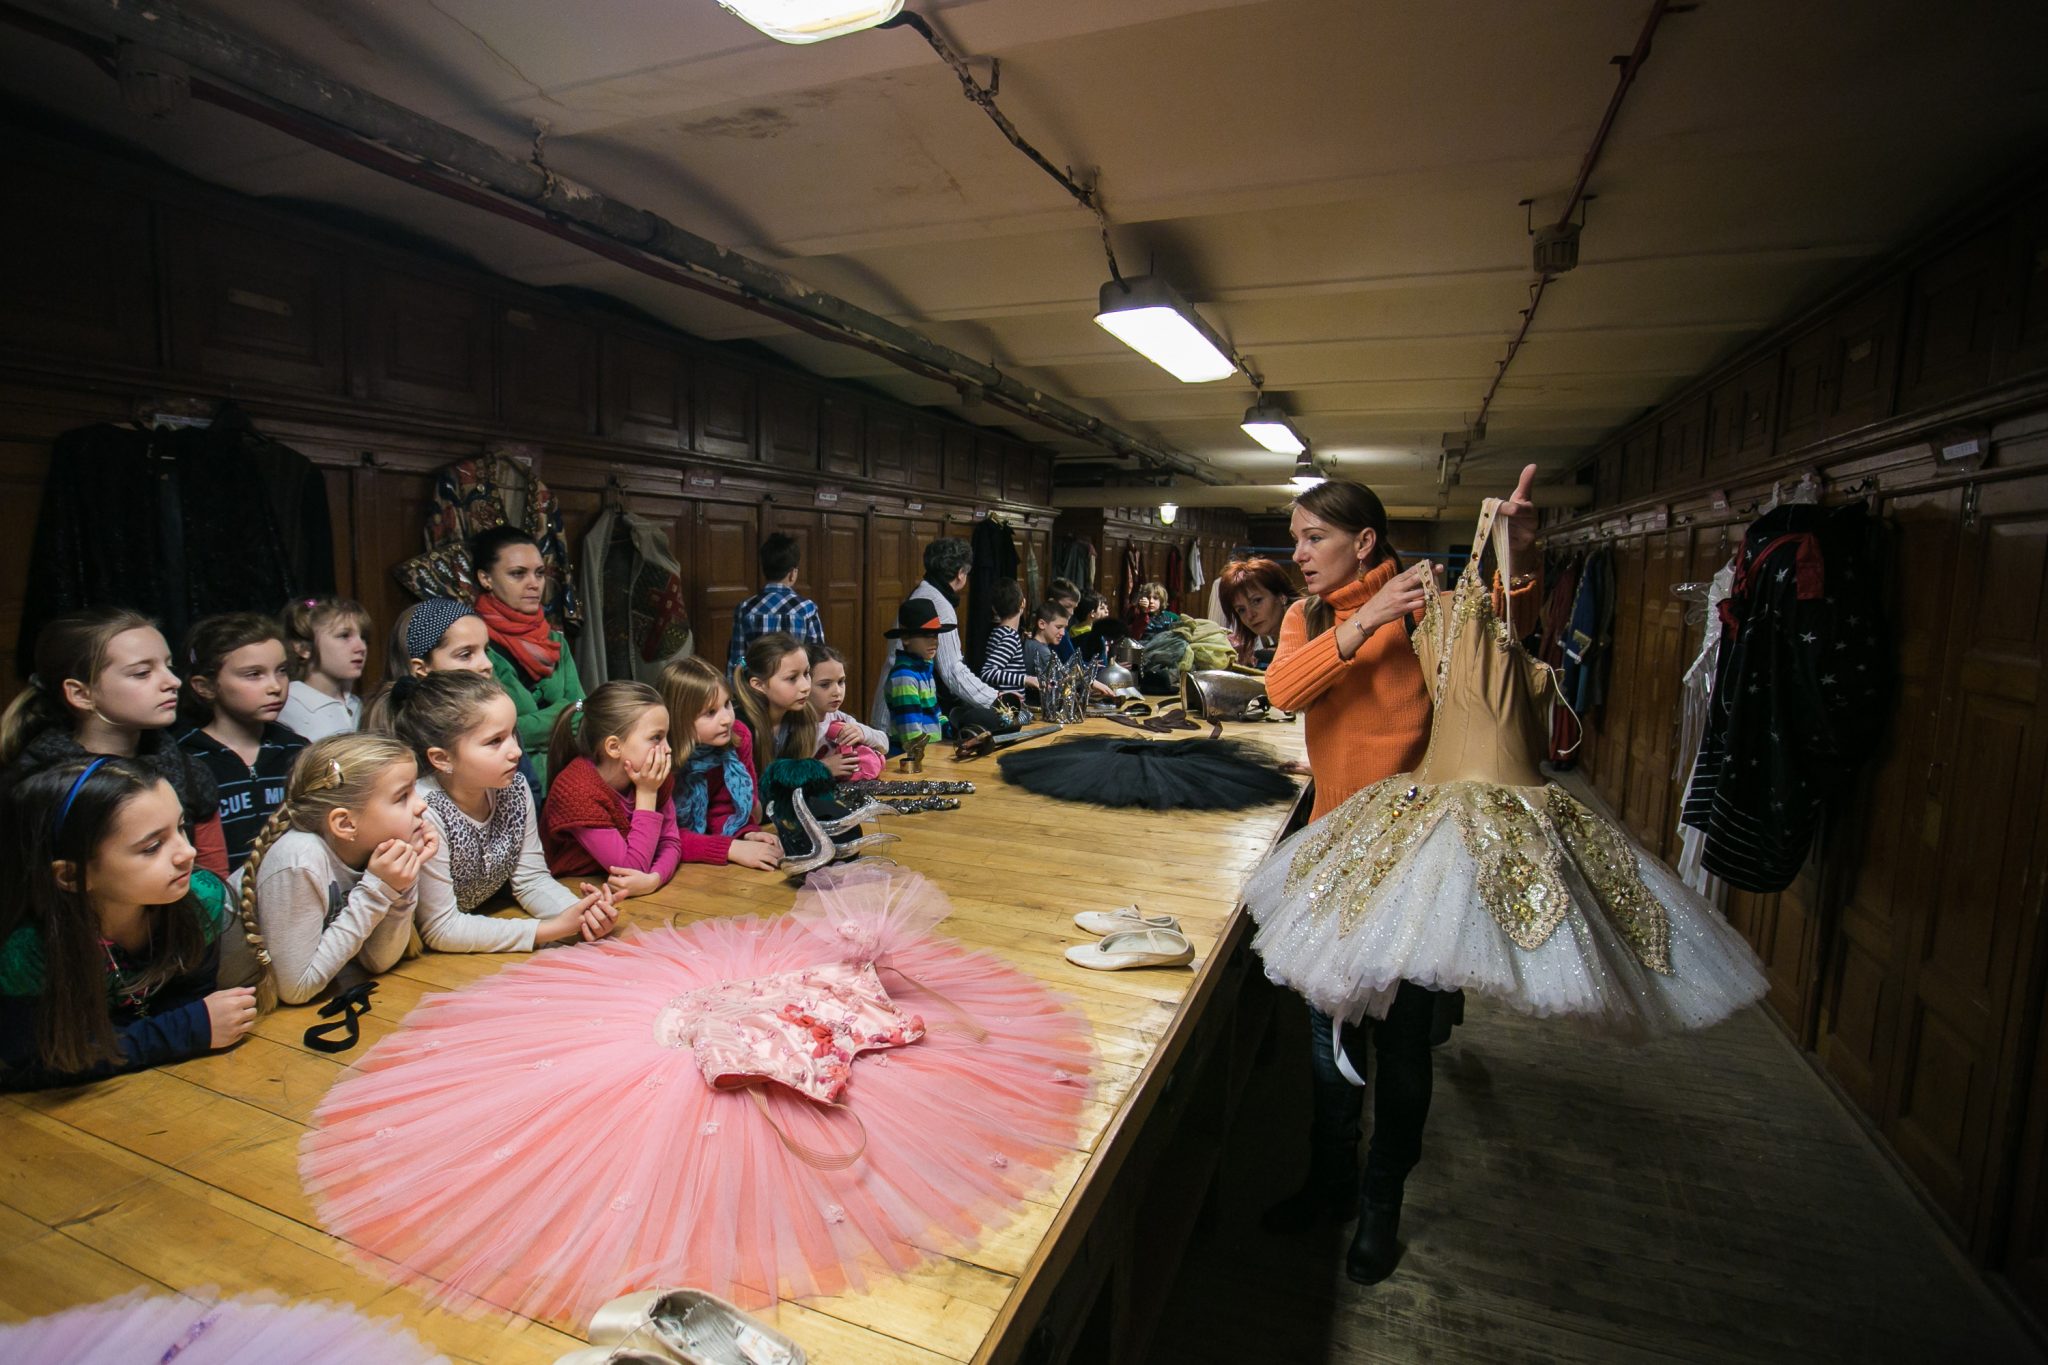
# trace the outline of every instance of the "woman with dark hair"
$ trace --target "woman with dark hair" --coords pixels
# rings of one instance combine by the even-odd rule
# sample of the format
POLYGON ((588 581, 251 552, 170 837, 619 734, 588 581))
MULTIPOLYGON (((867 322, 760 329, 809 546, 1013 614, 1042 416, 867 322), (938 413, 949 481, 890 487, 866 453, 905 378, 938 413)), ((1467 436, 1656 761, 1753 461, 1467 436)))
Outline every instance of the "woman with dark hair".
POLYGON ((1220 575, 1219 592, 1222 609, 1229 620, 1231 637, 1238 650, 1238 663, 1263 669, 1271 664, 1284 615, 1298 594, 1283 567, 1268 558, 1258 557, 1228 563, 1220 575))
POLYGON ((477 534, 470 550, 477 593, 475 609, 486 626, 491 672, 516 707, 516 733, 535 774, 534 793, 537 803, 544 792, 548 774, 546 764, 554 726, 562 712, 582 701, 585 695, 575 663, 562 634, 544 614, 547 571, 539 545, 531 535, 514 527, 496 526, 477 534))
MULTIPOLYGON (((1407 623, 1424 605, 1423 575, 1434 572, 1427 561, 1406 569, 1389 540, 1386 510, 1377 495, 1361 484, 1332 479, 1301 494, 1289 522, 1307 594, 1286 608, 1265 685, 1274 706, 1300 713, 1315 790, 1312 818, 1325 816, 1362 788, 1417 766, 1426 751, 1431 705, 1421 667, 1407 634, 1407 623)), ((1265 1212, 1266 1229, 1286 1233, 1358 1216, 1359 1224, 1345 1261, 1350 1279, 1374 1284, 1390 1274, 1398 1257, 1398 1222, 1405 1177, 1417 1162, 1432 1089, 1430 1043, 1437 993, 1404 980, 1383 1019, 1345 1031, 1316 1009, 1309 1009, 1313 1096, 1310 1172, 1303 1187, 1265 1212), (1362 1183, 1355 1164, 1369 1054, 1376 1054, 1375 1120, 1362 1183)), ((1534 528, 1525 497, 1535 469, 1531 466, 1502 510, 1519 548, 1533 542, 1534 528)))

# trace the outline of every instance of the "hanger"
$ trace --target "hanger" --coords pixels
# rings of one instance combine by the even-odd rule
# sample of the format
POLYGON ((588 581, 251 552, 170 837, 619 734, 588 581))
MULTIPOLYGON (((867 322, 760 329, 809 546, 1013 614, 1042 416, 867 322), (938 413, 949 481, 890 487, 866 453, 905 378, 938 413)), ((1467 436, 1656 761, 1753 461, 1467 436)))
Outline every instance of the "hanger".
POLYGON ((605 510, 623 513, 625 509, 623 498, 623 486, 616 474, 607 474, 601 496, 601 507, 605 510))

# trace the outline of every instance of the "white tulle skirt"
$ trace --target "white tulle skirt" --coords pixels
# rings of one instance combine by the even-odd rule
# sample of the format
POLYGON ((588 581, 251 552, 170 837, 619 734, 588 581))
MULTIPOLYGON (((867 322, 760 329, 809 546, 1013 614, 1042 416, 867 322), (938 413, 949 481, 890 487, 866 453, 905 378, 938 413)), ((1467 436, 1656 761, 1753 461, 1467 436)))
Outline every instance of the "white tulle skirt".
POLYGON ((1578 1016, 1621 1034, 1642 1035, 1706 1027, 1762 997, 1768 985, 1749 945, 1710 905, 1558 786, 1514 788, 1467 782, 1422 786, 1403 775, 1369 787, 1283 843, 1248 879, 1243 898, 1259 929, 1253 941, 1271 979, 1300 993, 1319 1010, 1350 1021, 1383 1014, 1401 980, 1492 996, 1535 1016, 1578 1016))

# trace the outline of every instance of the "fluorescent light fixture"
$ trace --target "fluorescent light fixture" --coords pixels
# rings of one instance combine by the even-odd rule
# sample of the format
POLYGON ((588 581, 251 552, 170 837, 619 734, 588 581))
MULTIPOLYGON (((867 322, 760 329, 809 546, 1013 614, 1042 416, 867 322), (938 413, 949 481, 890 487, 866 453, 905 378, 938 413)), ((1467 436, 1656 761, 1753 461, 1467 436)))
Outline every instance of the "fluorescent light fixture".
POLYGON ((1099 310, 1094 321, 1125 344, 1185 383, 1211 382, 1232 376, 1237 370, 1226 346, 1194 309, 1164 279, 1148 275, 1104 283, 1099 293, 1099 310))
POLYGON ((903 8, 903 0, 718 0, 719 5, 774 39, 791 44, 813 43, 874 27, 896 16, 903 8))
POLYGON ((1302 493, 1326 481, 1325 477, 1316 467, 1311 457, 1305 451, 1297 461, 1290 482, 1297 493, 1302 493))
POLYGON ((1240 427, 1267 451, 1284 455, 1301 455, 1307 448, 1307 441, 1279 406, 1262 399, 1246 411, 1240 427))
POLYGON ((1169 501, 1161 504, 1158 509, 1161 521, 1165 525, 1171 526, 1175 521, 1179 508, 1176 503, 1169 501))

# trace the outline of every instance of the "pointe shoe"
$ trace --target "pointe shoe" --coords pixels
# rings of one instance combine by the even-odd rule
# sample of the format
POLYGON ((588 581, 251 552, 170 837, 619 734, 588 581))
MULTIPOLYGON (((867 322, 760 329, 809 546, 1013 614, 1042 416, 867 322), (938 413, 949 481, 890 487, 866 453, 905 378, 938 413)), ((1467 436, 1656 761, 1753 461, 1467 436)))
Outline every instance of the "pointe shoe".
POLYGON ((726 1300, 700 1290, 654 1290, 624 1296, 602 1306, 591 1319, 589 1340, 610 1346, 631 1341, 633 1350, 659 1350, 649 1359, 682 1365, 723 1365, 727 1362, 772 1362, 776 1365, 807 1365, 807 1354, 790 1338, 744 1313, 726 1300))
POLYGON ((1075 965, 1095 970, 1121 970, 1146 967, 1177 967, 1192 963, 1194 952, 1190 941, 1176 930, 1149 928, 1140 930, 1114 933, 1096 943, 1073 946, 1065 950, 1064 957, 1075 965))
POLYGON ((1084 931, 1102 938, 1114 933, 1153 928, 1179 932, 1181 927, 1177 918, 1171 915, 1143 916, 1134 904, 1106 912, 1092 911, 1077 913, 1072 921, 1084 931))

